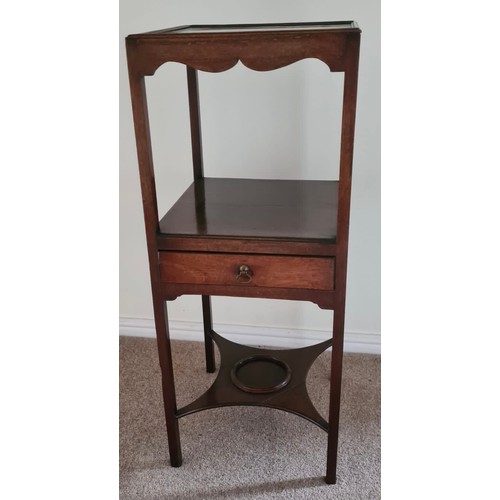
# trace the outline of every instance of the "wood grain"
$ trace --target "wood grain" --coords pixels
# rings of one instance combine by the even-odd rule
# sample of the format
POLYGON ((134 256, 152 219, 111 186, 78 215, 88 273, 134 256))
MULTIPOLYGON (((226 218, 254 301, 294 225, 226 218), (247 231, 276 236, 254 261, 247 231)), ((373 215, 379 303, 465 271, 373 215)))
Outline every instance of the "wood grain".
POLYGON ((337 227, 338 182, 332 181, 300 180, 234 179, 228 178, 205 178, 194 181, 158 224, 161 235, 208 237, 252 238, 275 240, 301 241, 335 244, 337 227))
MULTIPOLYGON (((286 388, 275 393, 276 406, 304 416, 328 431, 326 483, 336 483, 336 474, 346 292, 348 243, 360 36, 361 31, 354 22, 286 23, 282 25, 265 25, 187 26, 127 36, 126 46, 145 222, 157 340, 162 379, 163 396, 171 464, 180 467, 182 458, 177 418, 182 414, 240 401, 238 389, 232 387, 232 396, 228 400, 223 397, 227 384, 215 385, 197 402, 181 411, 177 411, 165 300, 173 300, 183 294, 202 294, 208 372, 214 370, 212 338, 218 338, 212 330, 210 295, 283 299, 312 301, 322 308, 335 310, 333 328, 329 423, 316 414, 304 388, 287 400, 286 388), (315 58, 324 62, 330 70, 345 72, 344 87, 339 181, 287 181, 235 179, 204 179, 197 70, 216 72, 227 70, 240 61, 249 68, 260 71, 273 70, 306 58, 315 58), (167 62, 179 62, 187 66, 194 182, 166 215, 159 221, 144 77, 154 74, 157 68, 167 62), (237 273, 249 279, 244 283, 236 282, 237 273), (242 264, 251 268, 242 275, 242 264)), ((295 371, 303 369, 305 379, 309 365, 299 357, 295 371)))
POLYGON ((278 26, 272 30, 254 30, 205 32, 201 31, 177 31, 165 30, 147 33, 130 35, 126 38, 128 56, 134 71, 143 76, 153 75, 158 67, 167 62, 181 63, 195 69, 210 72, 219 72, 228 70, 241 61, 247 68, 259 71, 268 71, 280 68, 306 58, 315 58, 324 62, 331 71, 343 71, 346 65, 346 41, 349 34, 360 34, 360 29, 349 23, 344 29, 334 25, 329 29, 315 29, 314 26, 303 27, 296 30, 282 29, 278 26))
POLYGON ((314 258, 241 254, 198 253, 190 252, 181 253, 171 252, 160 252, 160 275, 163 283, 183 283, 217 285, 238 285, 242 287, 259 287, 292 288, 320 290, 334 290, 334 259, 328 258, 314 258), (250 283, 238 283, 237 278, 241 265, 248 266, 252 274, 250 283))
POLYGON ((301 241, 289 239, 273 240, 266 238, 239 238, 229 237, 223 238, 196 236, 177 236, 161 234, 157 234, 157 246, 159 250, 184 251, 211 252, 219 252, 286 255, 313 256, 335 256, 337 248, 336 244, 321 242, 301 241))

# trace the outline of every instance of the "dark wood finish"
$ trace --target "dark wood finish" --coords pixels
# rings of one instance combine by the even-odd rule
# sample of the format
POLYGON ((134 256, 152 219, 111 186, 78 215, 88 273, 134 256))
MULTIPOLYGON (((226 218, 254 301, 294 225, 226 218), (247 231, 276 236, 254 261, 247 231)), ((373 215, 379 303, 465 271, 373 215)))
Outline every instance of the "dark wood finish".
POLYGON ((188 96, 189 101, 191 136, 192 150, 194 179, 197 180, 203 179, 204 175, 203 166, 200 113, 199 104, 199 95, 197 70, 187 67, 188 96))
POLYGON ((129 74, 131 94, 140 176, 150 272, 154 315, 155 319, 157 343, 162 377, 162 387, 171 465, 178 468, 182 463, 182 458, 178 422, 175 417, 176 411, 176 399, 166 305, 162 297, 158 256, 156 245, 156 235, 158 228, 158 214, 148 115, 144 77, 139 77, 132 70, 129 74))
POLYGON ((334 260, 330 258, 316 258, 239 254, 176 252, 160 252, 160 274, 162 282, 170 284, 176 283, 191 284, 226 285, 239 285, 243 287, 268 287, 310 289, 317 290, 334 290, 334 260), (241 266, 248 266, 249 272, 241 272, 241 266), (240 279, 243 275, 245 280, 240 279))
POLYGON ((211 305, 211 301, 210 296, 202 295, 202 308, 204 331, 205 350, 206 362, 206 368, 208 373, 215 373, 215 356, 214 351, 213 340, 211 334, 213 327, 211 305))
MULTIPOLYGON (((177 419, 196 411, 221 406, 244 404, 277 408, 300 415, 328 431, 326 483, 335 483, 337 456, 344 327, 349 221, 360 33, 356 24, 350 21, 330 23, 287 23, 280 25, 187 26, 128 36, 126 43, 149 259, 153 300, 171 464, 178 467, 182 462, 177 419), (331 71, 345 72, 339 181, 288 181, 233 179, 204 179, 197 70, 216 72, 227 70, 240 61, 250 69, 262 71, 277 69, 305 58, 315 58, 325 62, 331 71), (307 300, 334 311, 333 339, 309 348, 277 352, 240 346, 223 339, 212 330, 210 295, 307 300), (170 61, 186 64, 190 114, 194 182, 160 222, 158 215, 144 77, 153 74, 159 66, 170 61), (221 349, 221 366, 215 383, 204 395, 180 410, 176 409, 175 393, 165 300, 172 300, 183 294, 200 294, 202 298, 207 365, 208 372, 215 369, 212 338, 221 349), (270 394, 255 394, 241 390, 231 380, 231 370, 248 356, 277 356, 291 368, 291 377, 284 387, 270 394), (332 350, 329 424, 318 414, 308 397, 305 385, 307 371, 317 355, 330 345, 332 350)), ((257 364, 249 369, 258 371, 257 364)))
POLYGON ((160 221, 160 233, 164 235, 205 237, 252 238, 275 240, 318 242, 332 244, 336 241, 337 223, 338 181, 241 179, 221 178, 204 178, 193 183, 160 221))
POLYGON ((313 26, 306 27, 297 25, 295 30, 278 26, 272 30, 246 29, 234 31, 219 30, 215 32, 178 30, 171 31, 165 30, 127 36, 128 59, 134 70, 142 75, 153 75, 158 67, 167 62, 178 62, 199 70, 210 72, 219 72, 227 70, 240 62, 250 69, 261 71, 267 71, 280 68, 306 58, 315 58, 321 60, 333 71, 343 71, 348 63, 346 55, 347 40, 350 35, 359 36, 359 29, 351 22, 347 22, 343 28, 333 24, 329 29, 317 29, 313 26))
MULTIPOLYGON (((262 349, 241 345, 230 341, 220 336, 215 332, 211 332, 221 354, 221 363, 217 377, 212 386, 203 394, 193 402, 178 410, 177 414, 178 418, 200 411, 224 406, 247 405, 269 407, 290 412, 300 416, 317 425, 324 430, 328 432, 329 425, 316 409, 312 403, 307 393, 306 382, 307 375, 312 364, 319 354, 332 345, 330 339, 315 345, 297 349, 279 350, 262 349), (273 392, 243 391, 234 384, 231 374, 234 369, 241 361, 254 356, 266 356, 279 359, 289 367, 291 374, 290 379, 284 387, 279 390, 273 392)), ((272 377, 268 380, 262 380, 262 386, 268 387, 274 384, 276 380, 272 377)))
POLYGON ((160 231, 157 235, 157 247, 162 250, 199 251, 316 256, 334 256, 336 252, 336 221, 338 193, 338 181, 309 181, 206 178, 193 183, 160 221, 160 231))
POLYGON ((201 295, 205 294, 211 296, 226 296, 256 298, 309 301, 315 303, 322 309, 330 310, 334 309, 335 299, 335 292, 327 291, 304 289, 273 288, 269 287, 245 287, 239 284, 233 285, 182 284, 174 284, 162 283, 162 292, 164 300, 174 300, 178 297, 184 295, 201 295))
POLYGON ((272 23, 246 24, 225 24, 221 25, 217 24, 203 25, 185 25, 159 30, 153 30, 141 35, 149 35, 187 33, 221 33, 236 32, 240 33, 247 32, 278 31, 305 31, 314 30, 315 32, 322 29, 327 30, 353 28, 357 28, 357 23, 354 21, 332 21, 328 22, 272 23))
POLYGON ((332 351, 329 413, 330 431, 328 437, 327 466, 326 482, 330 484, 336 484, 336 473, 341 386, 344 336, 345 298, 347 275, 348 241, 350 208, 353 152, 355 125, 360 36, 350 37, 347 44, 347 58, 348 64, 345 70, 341 142, 341 147, 339 181, 339 197, 337 227, 337 240, 338 248, 336 260, 336 286, 338 291, 335 304, 332 351))
POLYGON ((182 251, 219 252, 261 254, 289 255, 308 256, 330 256, 332 257, 336 255, 336 245, 327 243, 319 243, 308 241, 299 241, 283 240, 275 241, 263 238, 224 238, 181 236, 163 235, 158 233, 157 238, 158 250, 182 251))
MULTIPOLYGON (((195 69, 188 67, 187 72, 188 93, 189 103, 192 150, 193 166, 193 176, 196 182, 204 178, 203 164, 201 134, 201 127, 199 103, 199 95, 197 73, 195 69)), ((211 301, 209 296, 202 296, 202 309, 204 329, 204 335, 206 364, 207 372, 211 373, 215 372, 215 358, 213 341, 211 337, 212 325, 211 301)))
POLYGON ((246 392, 257 394, 265 394, 275 392, 284 388, 291 381, 292 371, 289 365, 275 356, 263 354, 255 354, 245 358, 240 359, 233 367, 231 371, 231 380, 236 387, 246 392))

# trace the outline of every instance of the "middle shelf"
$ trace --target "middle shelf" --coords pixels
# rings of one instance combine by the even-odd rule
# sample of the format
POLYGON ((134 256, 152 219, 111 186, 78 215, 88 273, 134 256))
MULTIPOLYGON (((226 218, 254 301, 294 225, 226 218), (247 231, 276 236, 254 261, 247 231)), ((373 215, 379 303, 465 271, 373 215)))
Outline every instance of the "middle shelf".
POLYGON ((241 179, 223 178, 205 178, 194 181, 162 219, 159 224, 159 235, 176 237, 253 239, 285 241, 300 241, 329 244, 335 243, 337 222, 338 181, 241 179))

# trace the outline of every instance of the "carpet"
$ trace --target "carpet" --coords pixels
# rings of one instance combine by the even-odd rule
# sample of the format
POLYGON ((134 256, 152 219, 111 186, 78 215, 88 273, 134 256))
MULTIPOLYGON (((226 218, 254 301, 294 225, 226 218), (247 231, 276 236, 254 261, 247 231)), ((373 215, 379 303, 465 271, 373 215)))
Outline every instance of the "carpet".
MULTIPOLYGON (((256 407, 231 407, 209 410, 184 417, 179 421, 184 464, 179 468, 170 467, 161 393, 161 382, 155 339, 120 337, 120 499, 198 499, 322 499, 375 500, 380 498, 380 356, 363 354, 345 354, 344 359, 337 473, 337 485, 325 484, 327 434, 318 427, 301 418, 283 411, 256 407)), ((210 386, 216 375, 206 373, 204 365, 204 351, 202 342, 172 341, 178 408, 189 403, 210 386)), ((307 385, 311 399, 322 416, 327 419, 330 353, 325 352, 314 363, 309 373, 307 385)))

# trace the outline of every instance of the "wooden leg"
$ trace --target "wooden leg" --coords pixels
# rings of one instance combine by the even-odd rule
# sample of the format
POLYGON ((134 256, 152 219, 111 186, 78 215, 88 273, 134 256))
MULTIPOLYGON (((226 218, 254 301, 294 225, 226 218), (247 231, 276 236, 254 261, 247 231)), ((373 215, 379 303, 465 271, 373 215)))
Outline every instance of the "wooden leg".
POLYGON ((202 296, 203 321, 204 327, 205 350, 206 360, 206 368, 208 373, 215 373, 215 363, 214 348, 213 341, 211 333, 213 328, 211 306, 211 301, 210 296, 202 296))
POLYGON ((335 485, 336 481, 337 452, 338 444, 339 416, 341 389, 343 350, 344 326, 344 307, 335 310, 334 315, 333 336, 331 366, 331 370, 329 420, 326 483, 335 485))
POLYGON ((155 318, 157 342, 159 358, 162 376, 162 388, 167 431, 169 447, 170 460, 172 467, 178 467, 182 465, 182 457, 178 421, 176 414, 176 401, 172 359, 168 325, 168 320, 166 304, 163 300, 154 297, 153 302, 155 318))

